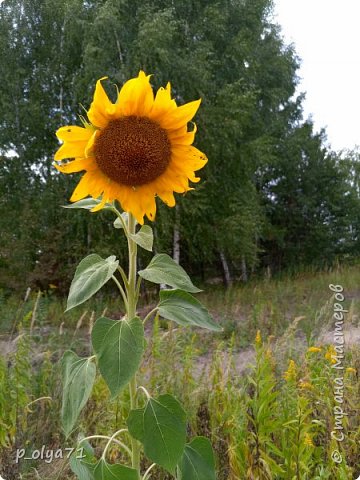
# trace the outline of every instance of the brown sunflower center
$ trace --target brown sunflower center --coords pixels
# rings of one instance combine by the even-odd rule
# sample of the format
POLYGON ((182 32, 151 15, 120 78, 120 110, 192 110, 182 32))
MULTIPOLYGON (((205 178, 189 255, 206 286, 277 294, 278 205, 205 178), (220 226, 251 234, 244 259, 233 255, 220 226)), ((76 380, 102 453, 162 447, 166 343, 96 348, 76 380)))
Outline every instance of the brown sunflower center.
POLYGON ((94 151, 97 164, 101 171, 114 181, 130 186, 137 186, 146 184, 154 180, 164 172, 170 161, 171 153, 171 145, 166 131, 153 121, 145 117, 128 116, 109 122, 97 139, 94 146, 94 151))

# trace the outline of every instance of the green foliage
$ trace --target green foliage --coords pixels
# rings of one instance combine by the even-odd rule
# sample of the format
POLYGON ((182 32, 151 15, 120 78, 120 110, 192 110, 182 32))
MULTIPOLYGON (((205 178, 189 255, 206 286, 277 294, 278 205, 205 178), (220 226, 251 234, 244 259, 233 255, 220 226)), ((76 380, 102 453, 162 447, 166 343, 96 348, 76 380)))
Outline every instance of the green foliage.
POLYGON ((175 469, 184 451, 186 438, 186 415, 179 402, 172 395, 166 394, 155 398, 149 397, 143 409, 132 410, 127 421, 130 434, 143 443, 145 455, 151 460, 164 468, 174 475, 175 469))
POLYGON ((214 456, 211 445, 208 439, 203 437, 195 437, 190 443, 186 445, 184 453, 179 465, 180 475, 180 480, 215 480, 215 465, 214 456))
POLYGON ((116 464, 109 464, 101 458, 94 468, 94 480, 138 480, 138 475, 137 471, 131 468, 122 465, 116 464))
MULTIPOLYGON (((341 445, 331 439, 330 435, 333 424, 333 369, 325 357, 328 347, 323 338, 323 331, 331 331, 330 323, 333 310, 327 304, 329 283, 339 283, 354 296, 349 308, 347 327, 356 334, 358 327, 359 302, 355 285, 359 284, 359 268, 339 268, 326 273, 300 273, 294 278, 287 277, 234 286, 226 292, 221 288, 214 288, 209 292, 200 294, 214 317, 224 321, 223 312, 239 326, 236 334, 224 341, 199 329, 195 332, 156 320, 140 375, 141 383, 156 397, 168 391, 181 401, 187 414, 187 443, 195 436, 206 436, 214 446, 217 480, 249 479, 258 471, 253 423, 249 418, 261 418, 261 411, 256 410, 256 391, 272 386, 277 394, 275 402, 264 399, 264 408, 271 411, 265 423, 270 427, 272 416, 276 419, 270 437, 271 445, 261 440, 269 440, 267 430, 259 439, 263 449, 278 465, 269 469, 273 478, 291 480, 299 465, 301 480, 351 478, 358 474, 359 439, 359 352, 356 344, 347 343, 344 365, 355 369, 344 373, 344 409, 349 414, 344 425, 345 438, 341 445), (264 339, 259 347, 262 353, 257 360, 253 355, 254 350, 239 337, 247 333, 252 344, 258 327, 264 339), (290 382, 283 378, 291 358, 296 362, 296 374, 290 382), (331 461, 331 453, 336 448, 342 453, 344 463, 337 465, 331 461), (247 379, 246 373, 256 382, 256 370, 263 371, 264 382, 257 387, 247 379), (307 342, 322 349, 316 352, 307 352, 307 342), (288 320, 307 315, 308 319, 295 323, 288 320), (279 451, 271 451, 272 443, 279 451), (279 466, 285 473, 276 473, 279 466), (245 368, 250 362, 255 368, 245 368), (312 326, 310 337, 308 323, 312 326), (253 318, 257 323, 254 331, 253 318)), ((7 461, 13 451, 15 438, 28 442, 29 453, 43 442, 47 445, 75 446, 76 441, 72 436, 68 444, 63 440, 57 414, 60 410, 61 389, 59 372, 53 366, 54 359, 68 349, 71 337, 78 356, 88 355, 89 342, 87 322, 77 331, 73 319, 66 324, 62 335, 58 335, 58 326, 63 320, 63 304, 54 296, 43 296, 39 314, 41 326, 36 322, 31 338, 24 324, 20 331, 28 346, 22 352, 25 357, 15 379, 15 350, 2 361, 0 393, 4 400, 0 413, 0 421, 7 425, 5 432, 10 442, 0 446, 1 474, 6 478, 15 471, 12 463, 7 471, 7 461), (22 390, 24 384, 27 392, 16 419, 16 389, 22 390), (51 396, 52 400, 37 400, 43 396, 51 396)), ((109 393, 105 382, 99 376, 78 423, 78 431, 107 435, 121 427, 120 418, 127 418, 129 395, 126 388, 109 404, 109 393)), ((94 448, 87 454, 87 442, 81 442, 75 454, 80 454, 84 445, 83 459, 71 458, 70 465, 97 464, 104 440, 90 440, 94 448)), ((32 464, 44 478, 74 480, 70 472, 54 462, 50 471, 43 471, 44 461, 32 464)), ((115 443, 109 451, 106 460, 110 464, 126 464, 128 458, 115 443)), ((13 318, 18 310, 18 301, 8 299, 0 305, 0 315, 13 318)), ((172 478, 159 467, 152 469, 150 478, 161 480, 172 478)), ((29 463, 21 460, 18 475, 30 480, 34 470, 26 474, 29 463)), ((109 312, 116 314, 118 307, 109 299, 109 312)), ((26 302, 21 319, 32 310, 31 304, 26 302)), ((93 480, 90 466, 90 475, 83 479, 93 480)), ((103 302, 97 307, 101 313, 103 302)), ((145 463, 144 470, 151 464, 145 463)))
POLYGON ((62 359, 63 398, 62 403, 62 409, 61 413, 63 428, 66 436, 69 436, 76 422, 81 411, 85 405, 91 393, 96 374, 96 368, 90 359, 81 359, 74 352, 66 351, 62 359))
POLYGON ((104 317, 97 320, 92 331, 92 344, 97 356, 100 371, 106 382, 110 390, 113 397, 117 395, 121 389, 125 387, 138 369, 142 359, 145 343, 144 334, 144 330, 142 322, 138 317, 128 320, 124 318, 118 321, 114 321, 104 317))
POLYGON ((118 267, 119 263, 114 255, 103 260, 98 254, 91 254, 82 260, 78 266, 71 284, 67 304, 67 311, 84 302, 94 295, 104 284, 108 282, 118 267))
POLYGON ((94 451, 88 441, 82 441, 81 444, 81 449, 77 449, 70 457, 70 465, 71 469, 77 476, 79 480, 94 480, 93 471, 94 473, 94 466, 95 462, 94 451))
MULTIPOLYGON (((218 274, 220 257, 232 276, 241 274, 244 279, 256 269, 282 270, 309 264, 324 266, 359 254, 359 187, 355 152, 333 153, 326 147, 324 131, 317 135, 311 122, 302 120, 302 96, 294 97, 299 61, 292 47, 285 44, 279 28, 272 20, 271 0, 187 2, 168 5, 161 0, 152 1, 106 0, 102 2, 71 0, 65 2, 4 0, 0 7, 0 56, 3 60, 3 81, 0 87, 1 108, 0 213, 0 256, 1 287, 21 291, 31 284, 45 290, 53 283, 63 295, 67 291, 76 259, 93 251, 106 255, 108 246, 116 244, 114 232, 79 213, 70 220, 65 211, 58 209, 79 178, 56 174, 51 164, 57 144, 54 133, 61 124, 76 124, 79 103, 89 106, 94 81, 105 75, 120 84, 143 68, 154 75, 152 80, 155 88, 170 81, 178 104, 201 96, 203 104, 197 120, 199 147, 208 155, 209 163, 200 175, 204 179, 195 191, 177 199, 177 212, 159 204, 154 246, 156 251, 172 253, 174 232, 179 234, 183 265, 202 277, 218 274)), ((86 199, 66 207, 88 209, 98 201, 86 199)), ((118 260, 125 250, 124 243, 118 260)))
POLYGON ((153 248, 153 232, 150 226, 146 225, 143 225, 137 233, 133 235, 131 235, 132 240, 138 245, 144 249, 151 252, 153 248))
POLYGON ((186 327, 190 325, 204 328, 215 331, 220 331, 223 329, 214 322, 207 309, 196 299, 188 293, 181 290, 162 290, 160 293, 160 301, 158 307, 159 312, 162 317, 175 322, 186 327))
POLYGON ((184 269, 175 262, 172 258, 165 254, 156 254, 145 269, 138 272, 139 276, 151 282, 159 284, 166 284, 174 288, 194 293, 200 292, 201 290, 194 286, 184 269))

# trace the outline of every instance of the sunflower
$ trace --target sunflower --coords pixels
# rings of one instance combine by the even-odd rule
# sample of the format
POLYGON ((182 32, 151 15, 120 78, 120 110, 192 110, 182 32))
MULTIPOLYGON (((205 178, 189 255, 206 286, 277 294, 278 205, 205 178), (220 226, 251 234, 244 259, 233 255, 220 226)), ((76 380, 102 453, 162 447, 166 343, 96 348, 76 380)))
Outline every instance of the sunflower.
POLYGON ((192 145, 196 131, 196 125, 188 132, 188 124, 194 116, 200 105, 201 100, 193 101, 179 107, 171 97, 171 88, 169 82, 165 88, 160 88, 155 95, 150 84, 150 77, 140 70, 138 77, 128 80, 118 93, 116 104, 110 101, 102 85, 104 77, 97 81, 93 101, 87 113, 88 121, 81 117, 83 126, 63 126, 55 134, 63 143, 55 154, 55 161, 71 160, 54 165, 58 170, 67 174, 86 170, 69 201, 76 202, 88 196, 102 200, 91 211, 97 211, 103 208, 106 203, 117 200, 124 211, 132 213, 141 225, 145 216, 154 221, 156 210, 156 195, 171 208, 175 205, 174 193, 184 193, 190 190, 189 181, 197 183, 200 179, 194 174, 208 162, 206 156, 192 145))

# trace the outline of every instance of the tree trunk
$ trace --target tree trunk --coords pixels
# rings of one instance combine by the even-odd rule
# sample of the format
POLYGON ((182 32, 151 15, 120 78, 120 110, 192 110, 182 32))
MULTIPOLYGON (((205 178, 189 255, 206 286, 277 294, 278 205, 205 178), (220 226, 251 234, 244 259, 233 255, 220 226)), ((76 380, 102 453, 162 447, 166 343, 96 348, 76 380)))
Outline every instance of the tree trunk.
POLYGON ((222 249, 219 253, 220 254, 220 258, 223 270, 223 274, 224 282, 225 286, 227 287, 231 285, 232 281, 228 264, 227 260, 223 251, 222 249))

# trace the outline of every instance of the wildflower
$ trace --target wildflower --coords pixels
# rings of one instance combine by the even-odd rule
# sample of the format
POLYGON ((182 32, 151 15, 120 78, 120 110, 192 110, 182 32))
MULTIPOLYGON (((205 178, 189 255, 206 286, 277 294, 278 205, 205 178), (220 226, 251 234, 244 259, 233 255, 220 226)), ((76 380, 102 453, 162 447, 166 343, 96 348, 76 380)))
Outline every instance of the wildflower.
POLYGON ((347 373, 354 373, 354 374, 356 373, 356 369, 351 367, 347 367, 346 370, 347 373))
POLYGON ((315 446, 309 433, 305 433, 304 438, 304 443, 306 446, 313 447, 315 446))
POLYGON ((91 210, 96 211, 102 209, 106 203, 118 200, 123 210, 132 213, 141 225, 145 214, 151 220, 155 219, 156 207, 155 196, 159 196, 161 200, 171 207, 175 205, 174 192, 184 193, 190 190, 189 181, 197 182, 201 179, 196 177, 194 172, 202 168, 207 162, 206 156, 192 145, 196 131, 195 124, 192 131, 188 131, 187 125, 198 110, 201 100, 197 100, 178 107, 175 100, 171 98, 170 84, 158 90, 155 97, 150 82, 150 77, 140 70, 138 77, 128 80, 118 93, 115 105, 110 101, 101 83, 107 76, 97 81, 93 101, 87 114, 89 122, 82 117, 83 127, 75 126, 63 126, 57 132, 57 137, 64 142, 55 155, 55 160, 74 159, 70 162, 54 165, 58 170, 64 173, 86 171, 73 193, 70 200, 74 202, 83 199, 89 195, 95 199, 101 197, 101 202, 91 210))
POLYGON ((303 381, 305 380, 300 380, 298 383, 299 388, 303 390, 310 390, 314 387, 313 386, 310 382, 303 381))
POLYGON ((330 363, 335 364, 337 361, 335 357, 337 356, 336 351, 333 345, 330 345, 327 350, 325 354, 325 359, 329 361, 330 363))
POLYGON ((320 352, 323 350, 321 349, 323 348, 319 347, 311 346, 313 347, 309 347, 308 350, 309 353, 315 353, 320 352))
POLYGON ((292 358, 289 362, 289 365, 287 371, 285 372, 283 376, 286 381, 289 381, 296 380, 297 370, 296 364, 292 358))
POLYGON ((261 334, 260 330, 257 330, 255 341, 255 342, 257 346, 261 346, 262 340, 261 334))

